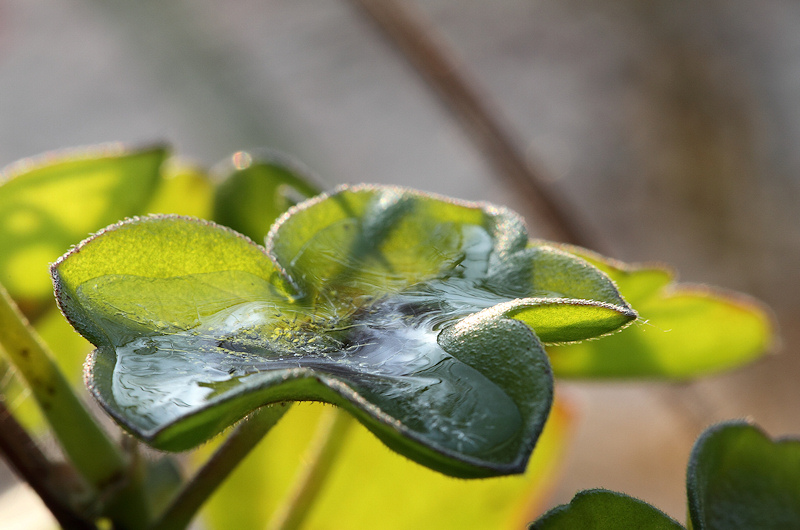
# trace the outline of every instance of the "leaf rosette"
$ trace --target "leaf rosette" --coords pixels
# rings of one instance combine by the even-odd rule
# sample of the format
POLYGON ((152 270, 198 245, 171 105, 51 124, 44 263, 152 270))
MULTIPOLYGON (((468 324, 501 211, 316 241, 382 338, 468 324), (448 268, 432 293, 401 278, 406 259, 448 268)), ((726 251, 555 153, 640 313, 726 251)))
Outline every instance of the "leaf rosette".
POLYGON ((610 333, 637 318, 606 274, 578 256, 543 244, 530 245, 523 221, 511 211, 483 204, 460 202, 395 187, 346 186, 295 206, 274 224, 263 247, 231 230, 209 222, 177 216, 154 216, 130 219, 111 226, 80 244, 56 262, 52 269, 58 302, 73 326, 97 347, 87 361, 85 375, 91 393, 124 428, 160 450, 183 450, 198 445, 262 405, 287 401, 314 400, 342 406, 392 449, 424 465, 453 476, 480 477, 523 472, 552 403, 553 375, 542 344, 578 341, 610 333))

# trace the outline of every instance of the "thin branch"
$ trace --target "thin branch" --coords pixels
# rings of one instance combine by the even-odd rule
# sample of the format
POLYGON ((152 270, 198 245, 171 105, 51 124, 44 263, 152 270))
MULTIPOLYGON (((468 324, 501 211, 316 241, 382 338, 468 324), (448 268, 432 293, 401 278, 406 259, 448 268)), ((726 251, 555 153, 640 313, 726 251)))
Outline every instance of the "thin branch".
POLYGON ((290 407, 290 405, 281 403, 260 408, 243 421, 175 497, 150 530, 170 530, 183 529, 189 524, 203 504, 225 480, 236 467, 275 425, 290 407))
POLYGON ((0 398, 0 452, 9 465, 20 478, 24 479, 40 498, 62 528, 81 530, 96 530, 96 526, 89 520, 78 514, 63 495, 67 492, 74 491, 74 483, 63 484, 56 479, 56 466, 44 455, 25 429, 20 425, 7 408, 4 402, 0 398))
POLYGON ((538 220, 552 238, 581 246, 588 246, 597 250, 598 243, 576 219, 578 215, 566 208, 563 199, 557 197, 555 191, 532 166, 512 139, 512 135, 476 87, 460 69, 434 30, 411 1, 385 0, 351 0, 357 7, 361 8, 435 91, 462 127, 478 146, 495 170, 528 200, 538 220))
POLYGON ((322 419, 309 451, 308 464, 298 478, 288 496, 288 501, 282 505, 282 509, 277 512, 268 526, 269 530, 294 530, 300 527, 310 512, 330 473, 337 457, 344 445, 345 437, 354 420, 348 413, 340 409, 335 409, 322 419))

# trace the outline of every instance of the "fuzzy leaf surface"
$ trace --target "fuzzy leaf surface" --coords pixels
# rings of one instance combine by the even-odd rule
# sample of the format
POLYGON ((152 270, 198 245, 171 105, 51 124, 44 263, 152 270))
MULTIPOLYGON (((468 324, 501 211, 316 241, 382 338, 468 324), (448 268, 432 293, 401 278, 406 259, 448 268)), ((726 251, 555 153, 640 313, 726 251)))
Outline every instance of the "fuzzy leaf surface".
POLYGON ((693 530, 742 530, 755 528, 769 530, 800 528, 800 439, 772 440, 756 427, 743 422, 728 422, 706 430, 696 443, 691 456, 687 476, 687 488, 690 518, 693 530))
POLYGON ((74 327, 98 347, 87 362, 87 382, 103 406, 127 429, 159 449, 180 450, 195 446, 263 404, 289 400, 325 401, 347 409, 390 448, 432 468, 454 476, 475 477, 522 472, 551 407, 553 378, 541 341, 580 340, 615 330, 637 317, 605 274, 582 259, 550 247, 530 249, 523 222, 510 211, 477 204, 461 203, 398 188, 359 186, 309 200, 292 209, 269 232, 266 249, 235 232, 210 223, 174 216, 133 219, 111 227, 64 256, 53 268, 59 303, 74 327))
POLYGON ((569 504, 559 506, 551 510, 529 526, 529 530, 571 530, 575 529, 588 530, 682 530, 684 527, 659 510, 644 501, 616 492, 601 489, 581 491, 575 495, 569 504))

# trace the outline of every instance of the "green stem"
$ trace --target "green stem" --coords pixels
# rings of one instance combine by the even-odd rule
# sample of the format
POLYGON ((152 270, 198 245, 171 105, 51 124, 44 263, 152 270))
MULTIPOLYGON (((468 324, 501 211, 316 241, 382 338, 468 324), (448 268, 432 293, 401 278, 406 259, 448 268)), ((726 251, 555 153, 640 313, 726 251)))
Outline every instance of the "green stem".
POLYGON ((262 439, 289 409, 289 405, 281 403, 260 408, 243 421, 206 463, 175 497, 155 524, 149 530, 179 530, 187 527, 202 505, 247 455, 262 439))
MULTIPOLYGON (((123 482, 128 472, 126 456, 94 419, 74 392, 58 367, 51 352, 19 310, 4 287, 0 284, 0 344, 11 362, 27 383, 34 397, 68 458, 85 480, 100 492, 123 482)), ((143 502, 143 495, 130 495, 124 492, 127 504, 143 502)), ((146 507, 140 504, 135 511, 146 511, 146 507)))
POLYGON ((308 514, 323 486, 339 453, 344 446, 345 436, 353 422, 353 418, 347 413, 340 409, 334 409, 320 421, 320 425, 309 452, 308 464, 296 481, 282 509, 276 513, 268 528, 272 530, 291 530, 299 528, 308 514))
POLYGON ((150 527, 153 517, 150 501, 147 497, 145 479, 145 466, 137 459, 127 469, 125 479, 117 490, 113 491, 103 503, 102 515, 110 519, 115 530, 140 530, 150 527))

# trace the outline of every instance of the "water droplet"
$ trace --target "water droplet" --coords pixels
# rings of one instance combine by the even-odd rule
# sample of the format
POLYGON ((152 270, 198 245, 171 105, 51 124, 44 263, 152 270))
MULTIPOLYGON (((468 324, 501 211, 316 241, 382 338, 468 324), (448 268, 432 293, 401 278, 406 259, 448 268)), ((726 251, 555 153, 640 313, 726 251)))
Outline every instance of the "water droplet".
POLYGON ((467 315, 509 300, 507 296, 484 285, 493 247, 492 237, 480 226, 465 226, 460 233, 461 258, 449 264, 443 277, 408 286, 408 276, 381 276, 363 254, 357 259, 342 255, 340 247, 315 239, 315 252, 335 261, 358 278, 358 287, 340 284, 321 289, 317 307, 310 309, 287 303, 259 301, 232 304, 217 311, 197 310, 196 326, 182 332, 162 320, 155 325, 164 335, 136 338, 118 347, 112 385, 113 398, 144 431, 181 418, 193 408, 206 406, 213 400, 239 392, 263 378, 265 372, 303 367, 337 377, 419 436, 443 448, 476 455, 490 451, 512 438, 521 426, 520 411, 506 393, 476 369, 463 363, 440 348, 436 338, 441 328, 467 315), (375 298, 365 292, 380 293, 375 298))
POLYGON ((385 300, 365 313, 364 321, 352 321, 345 329, 346 337, 339 330, 327 337, 324 325, 331 323, 323 314, 311 319, 285 313, 276 321, 272 308, 260 303, 244 304, 219 313, 197 329, 161 336, 140 338, 118 348, 112 388, 115 401, 147 429, 179 418, 187 408, 204 406, 211 400, 259 378, 263 372, 301 367, 340 377, 367 399, 380 407, 414 432, 443 447, 467 453, 487 451, 513 436, 521 424, 519 412, 511 399, 497 386, 475 369, 462 363, 443 350, 437 343, 436 313, 430 312, 416 316, 405 314, 402 304, 385 300), (278 333, 257 334, 253 330, 271 328, 278 333))

